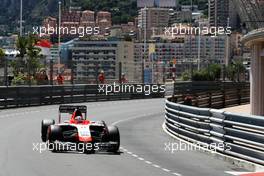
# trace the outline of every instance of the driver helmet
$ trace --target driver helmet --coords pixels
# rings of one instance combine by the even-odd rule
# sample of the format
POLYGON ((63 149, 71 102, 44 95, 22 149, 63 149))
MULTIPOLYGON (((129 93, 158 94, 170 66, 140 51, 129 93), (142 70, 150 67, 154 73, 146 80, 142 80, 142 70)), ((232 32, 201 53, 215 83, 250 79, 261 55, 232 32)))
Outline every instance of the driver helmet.
POLYGON ((77 121, 82 121, 83 120, 82 116, 76 116, 75 119, 77 121))

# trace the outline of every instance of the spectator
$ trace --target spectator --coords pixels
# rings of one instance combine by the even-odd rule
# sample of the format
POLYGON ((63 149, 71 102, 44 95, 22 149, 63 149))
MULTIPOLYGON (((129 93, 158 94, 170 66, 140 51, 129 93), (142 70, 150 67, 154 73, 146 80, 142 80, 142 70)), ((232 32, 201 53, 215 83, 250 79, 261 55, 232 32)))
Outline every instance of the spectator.
POLYGON ((121 85, 123 83, 127 83, 128 82, 126 78, 124 73, 122 73, 122 76, 120 81, 121 85))
POLYGON ((184 103, 183 104, 185 105, 192 106, 192 101, 193 97, 188 95, 188 97, 187 95, 184 99, 184 103))
POLYGON ((101 71, 98 77, 99 82, 100 84, 104 84, 105 82, 105 78, 104 71, 101 71))
POLYGON ((48 76, 45 70, 44 72, 44 81, 46 85, 50 83, 49 82, 48 76))
POLYGON ((64 79, 62 75, 60 73, 57 77, 58 86, 59 85, 63 85, 64 79))

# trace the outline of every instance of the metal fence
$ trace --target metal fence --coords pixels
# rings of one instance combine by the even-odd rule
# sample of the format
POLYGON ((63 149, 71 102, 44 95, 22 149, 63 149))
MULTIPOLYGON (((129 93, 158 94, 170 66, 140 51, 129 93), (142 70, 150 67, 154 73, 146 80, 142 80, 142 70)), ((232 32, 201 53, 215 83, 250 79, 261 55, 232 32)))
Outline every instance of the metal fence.
POLYGON ((225 112, 221 110, 193 107, 171 102, 167 99, 165 107, 165 126, 167 131, 173 135, 184 139, 194 143, 209 147, 219 152, 256 163, 264 165, 264 118, 260 116, 245 115, 241 115, 225 112))
POLYGON ((138 86, 145 86, 142 84, 136 84, 134 85, 127 85, 126 90, 123 87, 123 90, 114 91, 114 85, 108 85, 108 93, 104 92, 100 89, 99 85, 80 85, 58 86, 27 86, 5 87, 0 87, 0 109, 10 108, 14 108, 30 106, 35 106, 55 104, 74 103, 86 102, 93 101, 120 100, 125 99, 132 99, 153 98, 157 98, 164 97, 164 92, 160 89, 153 91, 143 92, 139 92, 134 89, 138 86))

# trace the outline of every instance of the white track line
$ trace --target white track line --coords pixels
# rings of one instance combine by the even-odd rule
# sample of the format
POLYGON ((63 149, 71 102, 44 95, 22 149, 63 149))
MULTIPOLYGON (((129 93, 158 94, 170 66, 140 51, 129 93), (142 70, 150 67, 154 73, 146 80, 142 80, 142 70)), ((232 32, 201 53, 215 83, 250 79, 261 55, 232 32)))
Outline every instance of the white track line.
MULTIPOLYGON (((135 158, 141 161, 142 161, 147 164, 152 166, 153 167, 161 170, 167 173, 169 173, 173 175, 179 176, 183 176, 182 175, 176 172, 172 172, 171 170, 164 168, 159 165, 156 164, 148 160, 146 160, 142 157, 133 153, 133 152, 128 151, 124 146, 121 146, 120 149, 124 152, 125 152, 135 158)), ((112 125, 116 125, 120 123, 124 123, 123 122, 132 120, 145 117, 158 114, 160 113, 150 113, 148 114, 144 114, 139 116, 135 116, 130 118, 120 120, 113 123, 112 124, 112 125)))

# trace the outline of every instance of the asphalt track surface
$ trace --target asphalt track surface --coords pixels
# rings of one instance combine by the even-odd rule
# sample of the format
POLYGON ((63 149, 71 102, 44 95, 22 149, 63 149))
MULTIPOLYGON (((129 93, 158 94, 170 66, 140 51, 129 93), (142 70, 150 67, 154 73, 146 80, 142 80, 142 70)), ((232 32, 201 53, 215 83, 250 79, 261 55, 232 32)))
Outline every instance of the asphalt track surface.
POLYGON ((165 149, 165 143, 179 143, 179 141, 168 136, 161 128, 164 118, 164 99, 151 99, 149 100, 133 100, 123 101, 87 103, 88 109, 88 115, 91 120, 104 120, 109 124, 113 123, 119 127, 121 138, 121 148, 119 154, 98 153, 94 154, 82 154, 74 152, 68 153, 53 153, 49 151, 45 151, 41 153, 32 145, 41 142, 40 135, 40 124, 42 119, 57 119, 58 115, 58 105, 13 109, 0 111, 0 176, 81 176, 85 175, 100 176, 151 176, 160 175, 169 176, 173 175, 184 176, 220 176, 229 175, 224 171, 232 171, 241 170, 224 161, 215 158, 208 154, 197 151, 176 151, 173 153, 165 149))

